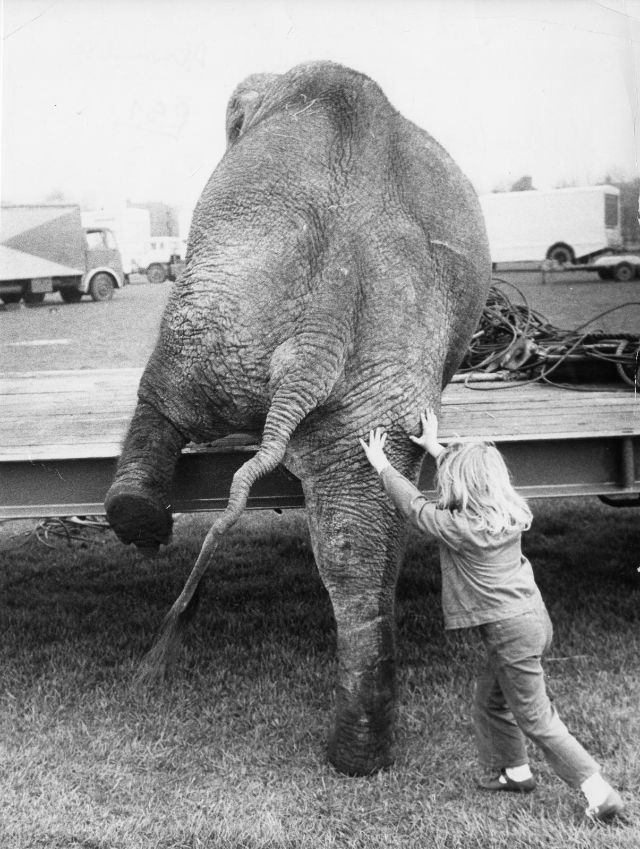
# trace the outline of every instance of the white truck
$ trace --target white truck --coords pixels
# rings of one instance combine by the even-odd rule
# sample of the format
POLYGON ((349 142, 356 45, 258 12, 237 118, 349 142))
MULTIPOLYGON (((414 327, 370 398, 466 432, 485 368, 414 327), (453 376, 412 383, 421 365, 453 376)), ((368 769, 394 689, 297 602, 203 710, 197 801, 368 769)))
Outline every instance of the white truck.
POLYGON ((30 305, 41 303, 49 292, 59 292, 64 302, 76 303, 87 293, 96 301, 110 300, 116 288, 122 287, 126 281, 121 258, 113 233, 105 227, 83 227, 80 209, 77 205, 3 205, 0 211, 0 300, 5 304, 16 304, 23 300, 30 305))
POLYGON ((168 236, 158 236, 149 238, 145 260, 146 272, 149 283, 161 283, 168 279, 174 281, 181 274, 184 267, 184 258, 186 250, 186 241, 180 237, 168 236))
POLYGON ((602 254, 622 247, 619 189, 608 185, 540 191, 536 190, 485 194, 479 197, 485 219, 493 264, 508 263, 554 261, 562 265, 590 261, 602 254))

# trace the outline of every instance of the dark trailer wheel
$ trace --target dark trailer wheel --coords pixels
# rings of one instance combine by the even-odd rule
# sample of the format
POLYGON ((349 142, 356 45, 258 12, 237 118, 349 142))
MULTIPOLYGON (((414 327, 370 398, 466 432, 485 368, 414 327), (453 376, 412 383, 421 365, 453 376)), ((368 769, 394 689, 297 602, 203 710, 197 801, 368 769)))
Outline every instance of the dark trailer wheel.
POLYGON ((62 300, 66 303, 76 303, 80 302, 83 293, 77 289, 72 287, 64 287, 59 290, 62 300))
POLYGON ((617 264, 613 270, 613 277, 619 282, 627 282, 633 279, 636 275, 636 271, 630 263, 626 262, 622 262, 617 264))

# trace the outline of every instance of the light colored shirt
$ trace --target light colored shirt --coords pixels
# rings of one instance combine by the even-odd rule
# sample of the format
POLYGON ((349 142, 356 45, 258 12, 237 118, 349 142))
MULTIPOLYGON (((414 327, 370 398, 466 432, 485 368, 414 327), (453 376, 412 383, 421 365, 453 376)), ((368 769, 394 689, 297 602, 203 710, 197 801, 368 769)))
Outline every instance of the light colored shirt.
POLYGON ((439 543, 442 575, 442 607, 446 629, 465 628, 513 617, 537 608, 542 602, 529 560, 521 552, 521 531, 508 531, 498 535, 477 529, 461 511, 441 509, 424 497, 418 488, 391 466, 386 466, 379 475, 385 490, 399 511, 419 530, 436 537, 439 543))

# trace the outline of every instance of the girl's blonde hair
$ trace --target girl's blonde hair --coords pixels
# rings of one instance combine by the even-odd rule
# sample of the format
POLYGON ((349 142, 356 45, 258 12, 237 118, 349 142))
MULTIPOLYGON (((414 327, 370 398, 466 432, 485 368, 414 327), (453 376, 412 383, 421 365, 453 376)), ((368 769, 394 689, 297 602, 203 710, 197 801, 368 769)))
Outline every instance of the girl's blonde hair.
POLYGON ((440 508, 458 511, 467 516, 476 528, 497 535, 507 531, 526 530, 531 526, 532 514, 525 500, 514 489, 504 459, 493 443, 481 442, 462 443, 456 442, 448 445, 437 459, 436 492, 440 508))

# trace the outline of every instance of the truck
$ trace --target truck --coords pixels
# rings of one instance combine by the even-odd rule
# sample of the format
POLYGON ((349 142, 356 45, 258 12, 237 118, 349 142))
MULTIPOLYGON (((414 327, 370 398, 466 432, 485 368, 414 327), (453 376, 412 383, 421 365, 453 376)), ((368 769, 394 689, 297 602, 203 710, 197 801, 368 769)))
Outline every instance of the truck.
POLYGON ((190 229, 193 210, 193 205, 188 204, 177 209, 178 219, 178 236, 159 235, 149 237, 145 272, 149 281, 153 283, 161 283, 168 279, 173 282, 182 274, 185 264, 187 237, 190 229))
POLYGON ((168 236, 151 237, 148 243, 147 262, 145 271, 148 281, 152 283, 162 283, 168 279, 174 282, 184 269, 184 259, 186 248, 186 241, 180 237, 168 236))
POLYGON ((79 206, 68 204, 42 205, 3 205, 0 209, 0 300, 5 304, 17 304, 23 299, 28 306, 41 303, 47 293, 58 292, 65 303, 78 303, 86 293, 95 301, 109 301, 115 290, 125 285, 126 280, 119 251, 113 234, 109 229, 98 227, 83 228, 79 206))
POLYGON ((125 275, 144 273, 146 268, 146 259, 149 252, 148 248, 151 231, 151 222, 148 210, 136 207, 113 207, 90 210, 82 210, 81 214, 83 226, 87 228, 98 228, 109 229, 115 236, 121 255, 125 275))
POLYGON ((620 190, 612 185, 600 185, 542 191, 538 190, 493 193, 480 195, 479 199, 485 218, 493 264, 549 261, 561 265, 590 262, 602 254, 622 249, 620 205, 620 190))

